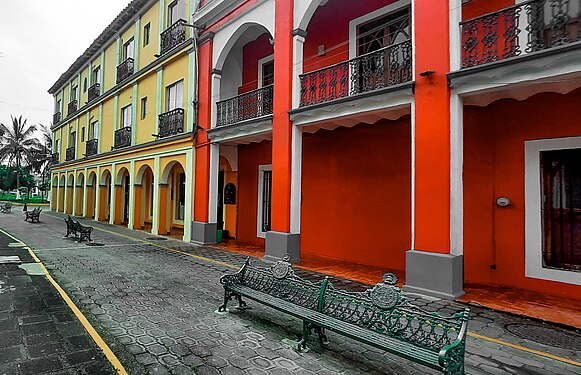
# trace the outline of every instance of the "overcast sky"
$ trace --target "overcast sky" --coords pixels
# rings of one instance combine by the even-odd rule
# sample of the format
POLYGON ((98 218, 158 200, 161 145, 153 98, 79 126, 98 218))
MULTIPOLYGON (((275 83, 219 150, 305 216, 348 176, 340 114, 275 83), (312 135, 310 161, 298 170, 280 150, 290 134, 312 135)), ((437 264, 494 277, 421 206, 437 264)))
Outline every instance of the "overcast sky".
POLYGON ((129 2, 128 0, 0 0, 0 123, 10 124, 10 115, 23 116, 31 124, 40 124, 51 125, 54 106, 53 98, 47 91, 58 79, 129 2))

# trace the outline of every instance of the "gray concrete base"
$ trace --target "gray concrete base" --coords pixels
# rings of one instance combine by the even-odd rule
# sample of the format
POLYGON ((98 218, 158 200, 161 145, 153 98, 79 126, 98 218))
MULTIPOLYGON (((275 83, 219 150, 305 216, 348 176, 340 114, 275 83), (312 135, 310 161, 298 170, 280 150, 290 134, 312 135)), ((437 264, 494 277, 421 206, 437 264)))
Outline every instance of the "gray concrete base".
POLYGON ((267 260, 276 261, 282 259, 285 254, 290 254, 291 262, 295 263, 300 261, 300 234, 294 234, 270 231, 266 233, 265 255, 263 259, 267 260))
POLYGON ((463 256, 458 256, 449 254, 445 254, 414 250, 410 250, 406 252, 406 283, 403 287, 404 292, 408 292, 424 294, 446 299, 455 299, 461 296, 465 293, 463 289, 463 256))
POLYGON ((191 242, 202 244, 215 244, 217 239, 217 223, 211 223, 199 222, 193 221, 191 231, 191 242))

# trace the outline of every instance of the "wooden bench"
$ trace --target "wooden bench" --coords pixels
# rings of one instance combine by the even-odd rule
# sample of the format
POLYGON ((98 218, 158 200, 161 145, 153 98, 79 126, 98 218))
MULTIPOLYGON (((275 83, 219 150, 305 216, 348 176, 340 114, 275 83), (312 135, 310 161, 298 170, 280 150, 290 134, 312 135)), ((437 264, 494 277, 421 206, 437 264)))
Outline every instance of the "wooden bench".
POLYGON ((5 203, 7 204, 0 205, 0 212, 5 213, 11 213, 11 212, 13 205, 10 203, 5 203))
POLYGON ((325 330, 329 330, 447 374, 464 374, 465 341, 469 316, 469 309, 462 310, 448 317, 442 316, 438 313, 425 311, 409 303, 396 285, 397 277, 392 274, 385 274, 382 282, 363 292, 350 292, 338 289, 326 278, 317 282, 308 281, 296 276, 287 255, 282 261, 278 261, 269 268, 262 268, 252 265, 249 258, 237 273, 222 276, 220 281, 225 291, 223 303, 217 310, 221 312, 226 311, 228 302, 235 298, 239 308, 248 307, 242 297, 250 299, 302 320, 303 326, 301 338, 297 345, 298 350, 304 349, 310 334, 316 333, 322 345, 328 342, 325 330))
POLYGON ((26 221, 30 220, 31 223, 39 223, 39 220, 40 214, 42 210, 39 206, 31 211, 24 211, 25 213, 25 217, 24 221, 26 221))
POLYGON ((88 241, 92 241, 91 236, 92 231, 93 227, 88 226, 84 226, 77 221, 75 222, 68 214, 64 220, 66 224, 67 230, 65 237, 69 237, 72 233, 76 239, 78 236, 78 242, 80 242, 84 239, 88 241))

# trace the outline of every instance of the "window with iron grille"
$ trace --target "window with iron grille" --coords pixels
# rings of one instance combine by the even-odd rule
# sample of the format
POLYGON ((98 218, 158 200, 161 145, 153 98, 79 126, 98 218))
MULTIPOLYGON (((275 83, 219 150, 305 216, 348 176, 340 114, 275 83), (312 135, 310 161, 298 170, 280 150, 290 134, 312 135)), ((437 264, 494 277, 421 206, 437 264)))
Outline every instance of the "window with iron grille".
POLYGON ((150 23, 148 23, 144 26, 143 35, 143 45, 144 47, 148 45, 150 41, 150 31, 151 27, 150 23))

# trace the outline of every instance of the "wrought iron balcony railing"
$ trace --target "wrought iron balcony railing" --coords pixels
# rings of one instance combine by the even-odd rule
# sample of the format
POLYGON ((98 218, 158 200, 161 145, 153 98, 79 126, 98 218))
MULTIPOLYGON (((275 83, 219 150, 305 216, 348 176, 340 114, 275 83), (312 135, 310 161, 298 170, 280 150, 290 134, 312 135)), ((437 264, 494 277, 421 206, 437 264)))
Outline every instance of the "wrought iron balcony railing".
POLYGON ((299 106, 302 107, 376 90, 402 83, 412 81, 412 45, 410 40, 401 43, 395 44, 337 64, 300 75, 301 93, 299 106))
POLYGON ((183 133, 184 125, 184 109, 180 108, 177 108, 171 111, 163 113, 158 116, 159 120, 159 126, 158 137, 161 138, 183 133))
POLYGON ((91 139, 86 142, 86 151, 85 156, 87 156, 96 155, 98 151, 98 140, 96 139, 91 139))
POLYGON ((53 125, 56 124, 61 121, 61 112, 57 112, 53 114, 53 125))
POLYGON ((134 73, 134 59, 132 58, 128 58, 123 62, 117 66, 117 74, 116 83, 120 83, 121 82, 130 76, 134 73))
POLYGON ((162 55, 181 43, 185 41, 186 37, 186 20, 180 19, 173 24, 167 29, 160 34, 160 54, 162 55))
POLYGON ((480 16, 460 23, 462 42, 462 68, 467 68, 559 46, 575 42, 581 39, 581 29, 578 24, 581 16, 581 4, 568 0, 530 0, 498 11, 480 16))
POLYGON ((66 156, 65 160, 68 161, 74 160, 75 158, 75 147, 73 146, 66 149, 66 156))
POLYGON ((131 126, 127 126, 119 129, 115 131, 114 148, 119 148, 126 147, 131 145, 132 132, 132 128, 131 126))
POLYGON ((54 165, 58 164, 60 160, 59 161, 60 157, 58 152, 56 153, 52 153, 51 158, 51 163, 54 165))
POLYGON ((273 85, 269 85, 262 88, 245 93, 229 99, 217 102, 217 126, 221 126, 233 124, 246 120, 256 118, 267 115, 272 114, 273 100, 273 85))
POLYGON ((76 100, 72 100, 72 101, 68 103, 67 114, 67 116, 77 111, 78 105, 78 101, 76 100))
POLYGON ((98 83, 94 83, 88 90, 88 101, 90 102, 95 99, 100 95, 100 84, 98 83))

